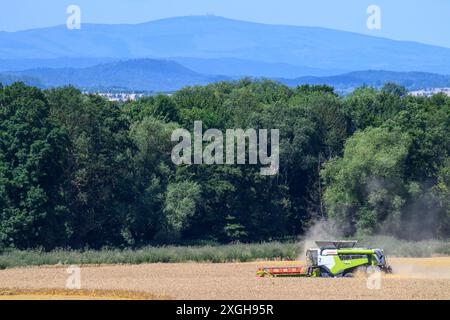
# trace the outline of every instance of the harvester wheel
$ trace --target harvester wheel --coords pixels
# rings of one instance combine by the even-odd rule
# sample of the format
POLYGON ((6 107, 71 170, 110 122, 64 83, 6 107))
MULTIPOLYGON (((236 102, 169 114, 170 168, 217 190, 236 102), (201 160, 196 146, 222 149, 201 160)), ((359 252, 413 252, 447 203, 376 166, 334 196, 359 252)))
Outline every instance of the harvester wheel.
POLYGON ((354 277, 353 273, 346 273, 344 276, 344 277, 349 278, 353 278, 354 277))
POLYGON ((356 268, 356 272, 359 273, 366 274, 367 272, 367 266, 360 266, 356 268))

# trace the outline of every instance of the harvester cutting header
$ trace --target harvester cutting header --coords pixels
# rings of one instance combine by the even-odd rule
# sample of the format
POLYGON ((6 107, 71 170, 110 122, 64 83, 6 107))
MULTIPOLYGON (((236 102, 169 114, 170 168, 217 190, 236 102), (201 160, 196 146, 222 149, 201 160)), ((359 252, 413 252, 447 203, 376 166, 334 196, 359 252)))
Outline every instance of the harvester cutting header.
POLYGON ((353 277, 355 273, 361 271, 365 273, 368 267, 377 267, 386 273, 392 273, 392 268, 386 263, 386 258, 382 249, 362 248, 355 248, 357 240, 344 241, 341 240, 337 241, 316 241, 317 248, 309 248, 306 252, 307 266, 285 267, 264 267, 258 269, 257 275, 262 277, 266 276, 275 277, 290 277, 294 276, 305 277, 353 277))

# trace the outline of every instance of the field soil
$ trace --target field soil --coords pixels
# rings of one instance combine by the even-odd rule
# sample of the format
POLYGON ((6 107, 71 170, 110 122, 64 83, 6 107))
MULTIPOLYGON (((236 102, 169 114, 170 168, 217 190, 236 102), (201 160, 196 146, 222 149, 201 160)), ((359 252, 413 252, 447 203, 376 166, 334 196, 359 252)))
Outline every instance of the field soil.
POLYGON ((257 267, 268 266, 299 265, 303 262, 263 262, 214 264, 210 263, 146 264, 138 265, 119 265, 81 266, 81 290, 65 291, 66 282, 69 275, 66 271, 66 266, 56 266, 8 269, 0 271, 0 299, 154 299, 450 299, 450 257, 437 257, 433 258, 397 258, 388 260, 394 270, 393 275, 382 275, 378 290, 375 281, 368 286, 367 275, 358 275, 354 278, 258 278, 255 274, 257 267))

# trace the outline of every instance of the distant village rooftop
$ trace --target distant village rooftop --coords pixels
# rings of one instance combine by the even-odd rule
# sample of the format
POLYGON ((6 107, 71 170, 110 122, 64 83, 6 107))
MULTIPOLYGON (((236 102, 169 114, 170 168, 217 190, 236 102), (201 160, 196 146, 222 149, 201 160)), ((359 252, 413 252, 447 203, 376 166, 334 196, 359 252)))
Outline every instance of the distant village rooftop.
POLYGON ((431 96, 435 94, 442 93, 447 94, 445 95, 450 96, 450 88, 431 88, 429 89, 424 89, 413 91, 412 90, 409 94, 413 96, 427 96, 427 97, 431 96))

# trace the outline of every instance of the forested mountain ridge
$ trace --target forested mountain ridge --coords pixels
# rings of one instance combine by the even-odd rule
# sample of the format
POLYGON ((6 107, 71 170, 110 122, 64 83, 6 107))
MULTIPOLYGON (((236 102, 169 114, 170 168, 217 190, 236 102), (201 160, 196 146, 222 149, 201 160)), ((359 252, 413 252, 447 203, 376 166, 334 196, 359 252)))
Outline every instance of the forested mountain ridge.
MULTIPOLYGON (((81 30, 70 30, 64 25, 53 27, 13 32, 0 32, 0 59, 16 59, 83 58, 99 58, 104 57, 126 59, 148 58, 167 59, 178 57, 210 59, 218 59, 229 58, 303 66, 313 69, 350 71, 376 69, 399 71, 417 71, 450 74, 450 49, 415 42, 399 41, 349 32, 316 27, 273 25, 241 21, 214 16, 188 16, 163 19, 134 25, 129 24, 109 25, 83 23, 81 30)), ((324 75, 307 73, 301 75, 324 75)))
MULTIPOLYGON (((187 86, 198 85, 204 85, 222 80, 228 80, 241 77, 226 76, 211 73, 205 74, 196 72, 182 65, 183 58, 180 63, 170 60, 148 59, 137 59, 133 60, 116 61, 80 68, 38 68, 0 73, 0 77, 7 84, 20 80, 28 84, 38 86, 42 88, 48 88, 69 85, 73 85, 80 89, 91 91, 116 89, 114 90, 133 91, 162 92, 175 91, 187 86)), ((388 82, 394 82, 410 90, 416 90, 420 89, 450 87, 450 76, 438 74, 421 72, 398 72, 379 70, 366 70, 330 76, 318 77, 303 77, 291 79, 281 78, 273 79, 292 87, 305 84, 327 85, 332 86, 340 93, 348 93, 361 86, 365 85, 380 88, 388 82)), ((79 63, 92 64, 92 60, 83 60, 79 63)), ((202 71, 219 72, 220 69, 202 71)), ((250 67, 249 72, 257 72, 250 67)), ((245 75, 252 77, 251 73, 245 75)), ((230 69, 229 74, 234 72, 230 69)))
POLYGON ((381 70, 369 70, 365 71, 357 71, 333 76, 317 77, 302 77, 294 79, 280 79, 278 80, 290 86, 295 86, 307 84, 316 85, 328 85, 333 87, 337 90, 349 92, 363 85, 379 88, 383 87, 386 83, 393 82, 402 86, 410 90, 414 90, 430 88, 437 88, 450 87, 450 76, 438 74, 421 72, 396 72, 381 70))
POLYGON ((7 75, 18 77, 27 77, 33 79, 38 79, 44 88, 48 88, 69 85, 73 85, 84 90, 97 90, 120 89, 126 91, 152 91, 157 92, 174 91, 188 85, 198 85, 211 83, 226 78, 212 75, 204 75, 193 71, 183 66, 176 62, 166 60, 144 59, 132 60, 112 62, 81 68, 40 68, 21 71, 9 72, 7 75))

